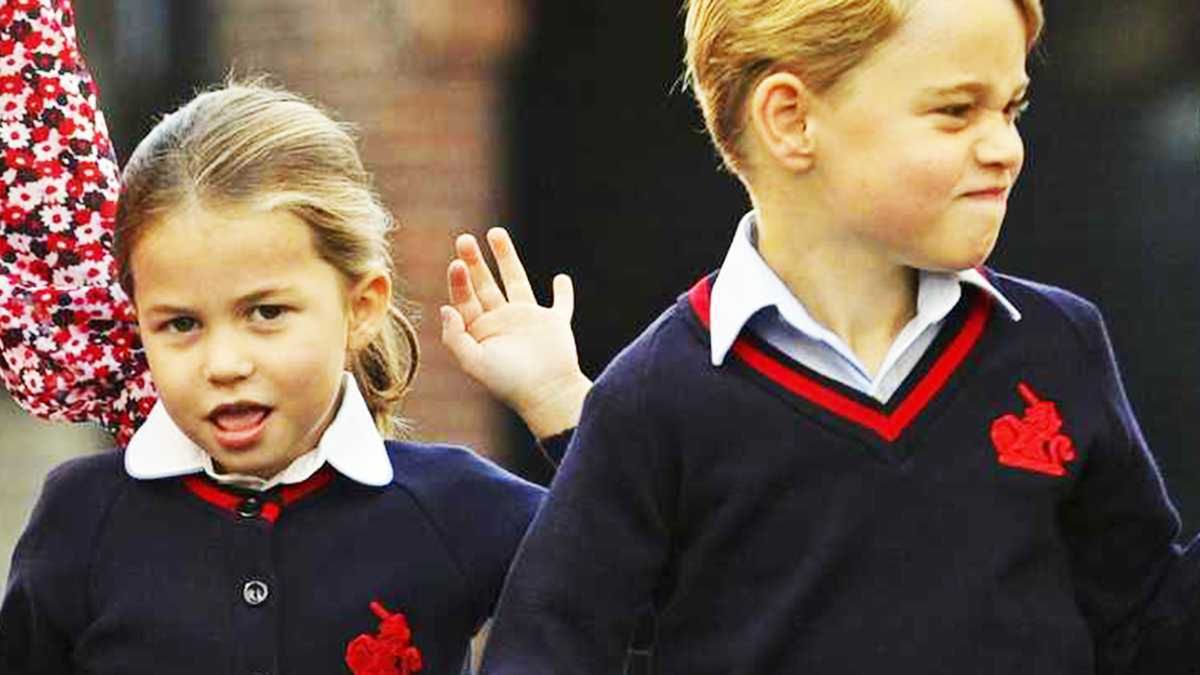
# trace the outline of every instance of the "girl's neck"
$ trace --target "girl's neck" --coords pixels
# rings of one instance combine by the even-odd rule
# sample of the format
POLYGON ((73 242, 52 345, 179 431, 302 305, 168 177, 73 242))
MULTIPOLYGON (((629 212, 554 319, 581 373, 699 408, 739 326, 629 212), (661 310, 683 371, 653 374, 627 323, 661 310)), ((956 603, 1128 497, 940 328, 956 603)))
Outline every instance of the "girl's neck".
POLYGON ((759 253, 817 322, 840 337, 872 375, 876 374, 895 339, 916 313, 918 272, 894 261, 841 232, 824 229, 815 214, 806 214, 760 206, 757 215, 759 253))

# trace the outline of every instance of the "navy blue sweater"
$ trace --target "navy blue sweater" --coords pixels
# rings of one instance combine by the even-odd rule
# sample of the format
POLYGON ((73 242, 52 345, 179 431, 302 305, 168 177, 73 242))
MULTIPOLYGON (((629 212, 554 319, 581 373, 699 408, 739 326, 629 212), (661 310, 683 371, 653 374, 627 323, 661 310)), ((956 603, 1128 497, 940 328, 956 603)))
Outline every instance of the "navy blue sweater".
POLYGON ((599 378, 562 466, 515 562, 493 628, 483 670, 494 675, 619 673, 638 607, 651 602, 659 615, 652 671, 674 675, 802 673, 813 675, 1073 675, 1200 672, 1195 624, 1200 547, 1175 544, 1180 525, 1129 408, 1099 313, 1090 303, 1060 290, 997 275, 993 282, 1025 315, 1018 323, 1003 318, 985 295, 968 289, 920 364, 888 404, 877 402, 799 365, 751 336, 742 336, 724 366, 712 367, 707 327, 709 279, 702 282, 646 330, 599 378))
POLYGON ((540 489, 459 448, 388 442, 396 479, 382 488, 366 487, 325 470, 299 488, 285 488, 278 501, 248 502, 204 479, 137 481, 126 476, 119 452, 70 461, 50 474, 39 503, 15 551, 8 588, 0 614, 0 672, 10 675, 86 673, 90 675, 169 673, 176 675, 252 674, 321 675, 349 672, 344 660, 348 643, 361 634, 374 634, 381 624, 368 605, 377 600, 388 610, 405 614, 424 661, 423 675, 461 672, 471 637, 491 613, 511 557, 543 495, 540 489))

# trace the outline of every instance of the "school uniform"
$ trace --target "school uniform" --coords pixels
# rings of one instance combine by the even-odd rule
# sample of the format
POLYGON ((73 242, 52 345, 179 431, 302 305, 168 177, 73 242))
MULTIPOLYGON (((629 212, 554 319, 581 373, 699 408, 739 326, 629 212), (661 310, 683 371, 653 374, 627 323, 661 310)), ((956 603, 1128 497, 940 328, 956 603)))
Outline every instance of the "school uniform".
POLYGON ((471 638, 490 615, 511 556, 541 498, 541 490, 462 448, 382 440, 350 375, 346 375, 340 408, 316 449, 267 482, 218 474, 205 454, 188 440, 158 405, 123 453, 105 453, 68 462, 53 472, 15 552, 0 620, 0 671, 15 674, 307 674, 350 672, 346 660, 349 644, 377 641, 383 617, 403 613, 424 674, 461 673, 471 638))
POLYGON ((907 326, 877 375, 838 379, 854 365, 828 335, 806 334, 801 353, 798 339, 763 339, 802 335, 794 322, 758 331, 752 317, 783 317, 779 304, 763 305, 740 320, 715 316, 727 267, 697 283, 623 352, 597 381, 550 493, 514 563, 485 655, 484 672, 493 674, 610 673, 619 670, 639 603, 652 600, 658 617, 651 672, 690 675, 793 673, 860 675, 865 673, 1075 675, 1152 672, 1150 662, 1193 671, 1199 547, 1177 545, 1180 525, 1126 399, 1100 315, 1093 305, 1065 291, 985 271, 922 281, 917 324, 907 326), (941 319, 932 309, 946 280, 954 281, 959 294, 941 319), (887 365, 912 363, 890 392, 887 365))

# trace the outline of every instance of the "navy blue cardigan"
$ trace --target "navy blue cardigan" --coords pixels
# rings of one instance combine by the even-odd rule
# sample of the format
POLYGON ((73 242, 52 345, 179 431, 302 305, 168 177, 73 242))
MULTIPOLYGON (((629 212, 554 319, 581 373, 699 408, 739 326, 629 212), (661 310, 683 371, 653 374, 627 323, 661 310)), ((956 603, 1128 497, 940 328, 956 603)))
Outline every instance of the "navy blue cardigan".
POLYGON ((968 290, 925 357, 891 401, 883 405, 800 365, 750 335, 741 337, 723 367, 711 366, 707 324, 710 277, 684 296, 609 366, 587 400, 581 425, 510 573, 485 656, 483 672, 495 675, 609 675, 620 671, 638 608, 652 602, 658 616, 652 671, 673 675, 808 673, 816 675, 1074 675, 1200 672, 1196 620, 1199 545, 1177 546, 1180 525, 1127 402, 1100 315, 1092 304, 1061 290, 996 275, 994 283, 1025 315, 1012 323, 980 292, 968 290))
POLYGON ((247 500, 204 479, 136 481, 125 474, 119 452, 70 461, 49 475, 41 499, 15 551, 8 588, 0 614, 0 672, 15 675, 85 673, 90 675, 168 673, 175 675, 251 674, 324 675, 349 671, 343 661, 348 643, 361 634, 374 634, 381 621, 368 607, 372 601, 406 615, 425 664, 421 675, 461 672, 471 637, 491 613, 510 560, 543 494, 540 490, 461 448, 388 442, 396 479, 383 488, 366 487, 325 470, 299 487, 278 492, 275 501, 247 500))

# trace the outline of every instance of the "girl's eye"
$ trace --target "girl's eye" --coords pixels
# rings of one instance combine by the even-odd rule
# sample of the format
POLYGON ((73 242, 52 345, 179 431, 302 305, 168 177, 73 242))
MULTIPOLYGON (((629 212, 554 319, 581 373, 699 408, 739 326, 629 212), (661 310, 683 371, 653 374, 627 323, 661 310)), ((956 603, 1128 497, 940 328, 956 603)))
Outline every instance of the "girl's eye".
POLYGON ((169 332, 174 333, 187 333, 196 329, 198 322, 192 317, 181 316, 171 319, 163 324, 163 328, 169 332))
POLYGON ((283 316, 288 311, 286 307, 279 305, 257 305, 251 309, 251 314, 252 318, 264 321, 273 321, 283 316))

